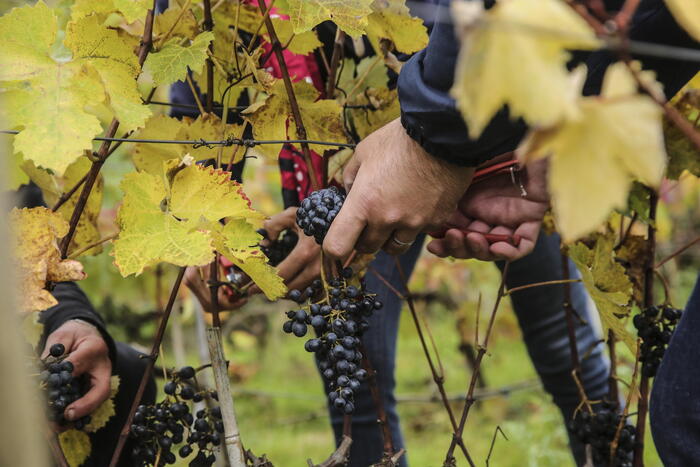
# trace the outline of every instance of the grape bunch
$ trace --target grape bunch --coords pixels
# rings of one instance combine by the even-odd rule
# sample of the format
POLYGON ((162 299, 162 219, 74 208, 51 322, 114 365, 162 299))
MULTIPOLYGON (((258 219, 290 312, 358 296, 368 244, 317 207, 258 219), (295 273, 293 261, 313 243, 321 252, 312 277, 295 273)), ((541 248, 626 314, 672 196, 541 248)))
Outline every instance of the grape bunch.
POLYGON ((268 232, 264 229, 259 229, 258 233, 262 235, 265 239, 271 240, 269 246, 261 246, 261 249, 268 259, 269 264, 276 266, 284 260, 290 253, 296 245, 298 241, 298 237, 297 233, 289 229, 284 230, 278 239, 268 239, 268 232))
POLYGON ((634 316, 633 323, 642 341, 640 349, 640 361, 642 364, 642 375, 645 377, 654 377, 677 324, 683 312, 668 305, 662 305, 660 306, 653 306, 646 309, 634 316))
POLYGON ((328 283, 328 287, 324 289, 322 282, 318 279, 303 291, 295 290, 290 291, 289 298, 301 305, 298 309, 286 312, 289 319, 283 325, 283 331, 302 337, 306 336, 309 325, 317 336, 306 341, 304 349, 315 354, 322 374, 331 391, 329 395, 331 404, 342 413, 351 414, 354 410, 354 394, 368 375, 366 370, 362 368, 362 354, 359 349, 361 343, 360 338, 369 326, 367 319, 374 311, 382 308, 382 303, 366 290, 362 280, 360 287, 348 283, 354 274, 351 268, 344 268, 339 276, 332 278, 328 283), (313 300, 320 295, 320 301, 313 300))
MULTIPOLYGON (((64 417, 64 411, 71 404, 83 396, 88 388, 82 378, 74 378, 72 373, 75 366, 66 359, 64 344, 57 343, 52 345, 49 350, 49 356, 42 361, 43 368, 39 375, 40 385, 46 394, 48 405, 48 419, 62 426, 70 424, 64 417)), ((72 422, 72 427, 79 430, 83 429, 92 419, 87 415, 72 422)))
POLYGON ((569 428, 582 443, 591 445, 592 451, 592 459, 595 465, 609 465, 613 467, 632 467, 633 455, 635 443, 635 430, 634 426, 625 422, 621 429, 616 450, 611 464, 610 455, 611 444, 615 437, 618 428, 624 416, 620 413, 618 404, 604 401, 600 410, 593 413, 582 411, 576 414, 569 424, 569 428))
POLYGON ((331 187, 312 192, 309 197, 304 199, 296 213, 296 223, 304 232, 308 236, 313 236, 318 244, 322 244, 326 234, 331 224, 343 205, 345 198, 345 194, 335 187, 331 187))
POLYGON ((174 464, 177 459, 173 451, 177 445, 182 444, 177 451, 181 458, 186 458, 198 448, 197 454, 189 464, 192 467, 209 467, 215 463, 214 447, 221 445, 224 428, 220 409, 217 405, 209 409, 200 409, 193 416, 189 403, 194 402, 201 402, 206 398, 218 399, 215 391, 196 391, 194 384, 195 371, 192 367, 186 366, 175 372, 170 380, 164 385, 165 399, 153 405, 139 405, 132 421, 130 434, 135 441, 135 446, 132 451, 132 457, 136 465, 159 465, 174 464))

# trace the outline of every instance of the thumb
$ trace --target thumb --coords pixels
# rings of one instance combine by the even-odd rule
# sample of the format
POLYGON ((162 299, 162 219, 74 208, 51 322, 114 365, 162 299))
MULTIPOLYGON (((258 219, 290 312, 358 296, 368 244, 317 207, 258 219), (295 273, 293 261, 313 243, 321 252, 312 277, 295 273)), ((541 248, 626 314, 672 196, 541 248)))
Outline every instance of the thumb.
POLYGON ((265 221, 263 227, 267 231, 269 240, 273 241, 277 240, 281 232, 286 229, 295 227, 295 223, 297 207, 290 207, 273 216, 265 221))

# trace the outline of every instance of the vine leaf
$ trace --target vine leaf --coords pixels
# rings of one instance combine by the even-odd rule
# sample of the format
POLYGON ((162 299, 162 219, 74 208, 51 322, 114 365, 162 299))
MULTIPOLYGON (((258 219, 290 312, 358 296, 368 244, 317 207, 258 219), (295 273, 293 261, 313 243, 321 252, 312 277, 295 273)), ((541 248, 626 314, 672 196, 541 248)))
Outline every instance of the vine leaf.
POLYGON ((125 195, 118 214, 118 222, 122 232, 114 243, 115 263, 123 276, 141 273, 144 268, 164 261, 181 266, 201 266, 213 260, 215 247, 247 273, 271 300, 284 295, 286 291, 274 268, 267 266, 265 257, 258 245, 260 238, 248 221, 260 221, 264 216, 252 209, 241 185, 230 179, 231 174, 225 171, 191 164, 191 156, 183 160, 175 159, 164 163, 161 178, 146 172, 127 173, 121 185, 125 195), (222 227, 220 222, 223 218, 228 220, 226 227, 222 227))
MULTIPOLYGON (((304 81, 300 81, 293 84, 296 97, 303 117, 308 139, 321 141, 342 142, 346 141, 342 120, 342 108, 336 100, 316 100, 319 96, 318 91, 311 84, 304 81)), ((254 139, 263 140, 286 140, 289 132, 292 139, 299 139, 295 126, 289 120, 293 118, 288 98, 282 81, 277 79, 271 87, 270 94, 264 101, 255 103, 247 108, 244 112, 252 126, 254 139)), ((260 146, 259 151, 270 157, 276 158, 283 144, 267 144, 260 146)), ((330 147, 329 146, 309 144, 311 149, 321 154, 330 147)))
POLYGON ((577 114, 576 99, 579 91, 570 78, 566 65, 570 57, 567 49, 588 49, 596 47, 595 33, 572 8, 559 0, 510 0, 497 3, 492 9, 485 10, 481 2, 453 2, 453 13, 461 31, 462 45, 457 64, 455 82, 452 93, 467 124, 471 138, 477 138, 495 114, 507 105, 513 117, 522 117, 531 125, 552 125, 563 117, 577 114), (476 82, 490 83, 486 93, 476 82))
POLYGON ((106 17, 108 13, 116 12, 121 13, 128 23, 144 18, 152 3, 151 0, 101 0, 98 2, 91 0, 75 0, 71 9, 72 13, 71 17, 75 20, 88 16, 95 13, 101 17, 106 17))
POLYGON ((680 25, 682 25, 691 36, 700 41, 700 3, 686 0, 666 0, 666 4, 673 15, 680 25))
POLYGON ((84 429, 86 432, 93 433, 105 426, 110 419, 116 414, 114 400, 119 389, 120 381, 119 375, 113 375, 110 380, 110 396, 97 407, 97 409, 90 414, 91 419, 89 424, 86 425, 84 429))
POLYGON ((214 39, 214 33, 209 30, 198 35, 187 48, 179 45, 180 39, 175 38, 166 43, 162 49, 155 53, 150 53, 144 65, 144 69, 151 74, 156 85, 169 85, 177 81, 184 81, 188 72, 188 68, 197 73, 201 73, 203 67, 206 60, 209 43, 214 39))
MULTIPOLYGON (((87 174, 91 166, 90 160, 86 157, 80 157, 68 167, 62 176, 55 176, 44 170, 37 167, 29 161, 25 161, 22 167, 29 177, 42 191, 43 198, 48 205, 54 205, 59 199, 62 194, 77 184, 81 178, 87 174)), ((81 217, 77 225, 75 233, 68 250, 69 255, 73 252, 95 243, 100 240, 101 236, 98 226, 98 220, 102 207, 104 179, 100 173, 88 199, 81 217)), ((57 212, 61 214, 64 219, 69 222, 76 205, 78 197, 74 196, 63 203, 57 212)), ((99 245, 86 251, 81 255, 96 255, 102 251, 103 246, 99 245)))
POLYGON ((78 467, 86 461, 90 454, 92 447, 88 434, 82 431, 74 429, 70 429, 59 434, 58 439, 62 450, 65 456, 67 462, 70 467, 78 467))
POLYGON ((286 294, 287 290, 282 278, 276 273, 276 269, 268 264, 267 259, 260 249, 258 245, 262 238, 252 225, 240 219, 230 220, 222 229, 214 232, 214 244, 217 250, 249 276, 270 300, 282 297, 286 294))
MULTIPOLYGON (((289 20, 278 17, 274 17, 272 21, 274 28, 280 42, 283 46, 289 42, 288 50, 295 54, 306 55, 312 52, 316 49, 323 45, 319 40, 315 31, 308 31, 295 35, 292 24, 289 20)), ((266 40, 270 42, 268 34, 265 34, 266 40)))
POLYGON ((72 50, 74 61, 80 65, 87 63, 93 66, 97 71, 109 96, 111 106, 120 122, 121 130, 132 130, 142 126, 151 114, 149 108, 142 103, 141 97, 136 86, 136 82, 140 69, 137 58, 127 43, 118 36, 117 32, 106 28, 100 24, 95 15, 68 24, 66 34, 65 45, 72 50))
POLYGON ((120 185, 125 195, 119 211, 117 220, 121 230, 118 238, 114 242, 113 254, 120 273, 125 277, 131 274, 140 274, 144 268, 164 261, 178 266, 203 265, 210 261, 213 255, 211 240, 205 232, 193 229, 170 214, 162 204, 167 204, 167 191, 163 179, 145 172, 127 174, 120 185))
POLYGON ((613 208, 624 208, 633 179, 637 179, 649 186, 659 186, 664 173, 666 157, 662 128, 662 111, 650 97, 638 94, 635 81, 623 63, 617 63, 609 68, 605 76, 601 97, 586 97, 579 100, 579 116, 565 120, 550 128, 535 129, 527 137, 518 151, 520 157, 527 161, 551 155, 549 174, 549 190, 552 197, 553 209, 562 237, 567 241, 578 238, 599 226, 613 208))
POLYGON ((570 246, 568 250, 568 255, 574 262, 581 273, 583 282, 595 304, 605 330, 611 329, 617 338, 625 342, 631 352, 635 352, 636 347, 635 338, 627 332, 624 321, 630 314, 629 304, 632 293, 632 284, 626 275, 624 267, 616 262, 613 248, 615 239, 613 235, 601 236, 597 238, 594 248, 590 249, 580 242, 570 246))
MULTIPOLYGON (((240 134, 240 127, 236 125, 223 125, 219 117, 212 115, 199 116, 196 120, 186 117, 181 120, 163 115, 158 115, 150 118, 138 133, 137 138, 146 139, 191 140, 220 140, 231 134, 240 134)), ((134 147, 132 154, 133 161, 137 169, 159 176, 163 173, 163 163, 172 159, 179 159, 188 154, 197 160, 215 158, 220 148, 210 148, 203 146, 196 148, 180 144, 137 143, 134 147)))
POLYGON ((408 54, 418 52, 427 46, 428 42, 427 30, 423 23, 422 19, 411 16, 409 10, 405 4, 405 0, 374 0, 371 6, 373 11, 368 17, 368 23, 366 29, 366 33, 374 49, 378 51, 382 50, 380 43, 380 39, 389 39, 394 45, 397 51, 408 54))
POLYGON ((373 12, 370 6, 373 0, 287 0, 287 11, 295 33, 299 34, 310 30, 319 23, 328 20, 332 21, 341 29, 351 36, 358 38, 363 34, 368 23, 367 17, 373 12))
POLYGON ((60 282, 65 281, 80 280, 86 277, 81 264, 74 260, 61 260, 60 252, 58 246, 58 240, 68 233, 68 224, 61 215, 43 207, 32 208, 14 209, 10 212, 10 218, 12 250, 15 254, 17 276, 20 287, 20 309, 25 312, 42 311, 58 303, 46 287, 46 281, 60 282))
POLYGON ((92 138, 102 131, 100 122, 95 113, 108 96, 114 113, 124 124, 124 129, 134 128, 142 124, 151 112, 147 106, 142 105, 135 79, 138 73, 138 63, 130 48, 115 32, 101 25, 94 15, 68 24, 64 50, 73 54, 70 61, 65 56, 53 57, 54 43, 58 36, 58 20, 56 14, 41 1, 35 5, 16 8, 0 18, 0 41, 3 45, 0 55, 0 82, 5 93, 5 105, 7 117, 12 127, 22 129, 14 139, 14 152, 21 152, 25 158, 60 175, 85 150, 92 149, 92 138))
MULTIPOLYGON (((181 7, 173 5, 162 13, 154 17, 154 33, 155 37, 161 37, 172 29, 171 36, 176 37, 181 37, 189 39, 193 39, 197 36, 198 28, 197 21, 191 9, 187 9, 183 14, 181 7)), ((142 26, 138 31, 139 36, 144 31, 142 26)))
POLYGON ((38 345, 43 334, 44 328, 43 324, 39 320, 40 314, 37 312, 28 313, 23 319, 22 324, 22 331, 24 339, 35 349, 38 345))

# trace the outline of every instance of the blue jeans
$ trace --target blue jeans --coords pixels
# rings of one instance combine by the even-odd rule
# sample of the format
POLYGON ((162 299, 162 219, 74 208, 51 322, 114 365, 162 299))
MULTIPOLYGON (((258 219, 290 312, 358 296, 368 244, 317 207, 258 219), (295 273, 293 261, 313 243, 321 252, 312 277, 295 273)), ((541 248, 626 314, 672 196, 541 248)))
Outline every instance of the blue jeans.
MULTIPOLYGON (((529 354, 546 390, 550 393, 566 420, 570 419, 579 401, 577 388, 571 376, 572 367, 563 305, 563 286, 544 286, 525 290, 513 294, 512 301, 529 354)), ((402 305, 401 301, 371 272, 366 275, 367 288, 377 294, 384 304, 383 309, 372 316, 369 330, 365 333, 363 340, 370 361, 377 374, 377 381, 384 403, 396 450, 404 446, 396 408, 394 371, 398 328, 402 305)), ((355 396, 355 413, 352 420, 352 445, 349 466, 354 467, 365 467, 380 460, 382 453, 382 438, 374 405, 367 384, 363 385, 355 396)), ((530 283, 562 279, 559 237, 541 235, 533 253, 511 264, 506 282, 508 289, 530 283)), ((587 359, 582 362, 582 381, 590 399, 601 399, 606 395, 608 388, 608 365, 600 344, 590 351, 599 338, 591 324, 578 323, 576 330, 579 354, 590 353, 587 359)), ((403 290, 393 257, 381 252, 371 265, 398 290, 403 290)), ((571 285, 573 306, 587 323, 591 323, 586 291, 581 283, 571 285)), ((411 274, 422 248, 422 236, 408 252, 399 258, 406 275, 411 274)), ((342 438, 342 415, 330 407, 331 419, 337 442, 342 438)), ((571 446, 578 463, 583 464, 585 456, 582 444, 572 441, 571 446)), ((579 274, 570 263, 570 276, 575 277, 579 274)), ((407 458, 403 455, 400 466, 407 466, 407 458)))
POLYGON ((666 466, 691 466, 700 465, 700 347, 697 342, 700 335, 700 274, 694 290, 666 351, 653 384, 650 403, 650 427, 659 456, 666 466))

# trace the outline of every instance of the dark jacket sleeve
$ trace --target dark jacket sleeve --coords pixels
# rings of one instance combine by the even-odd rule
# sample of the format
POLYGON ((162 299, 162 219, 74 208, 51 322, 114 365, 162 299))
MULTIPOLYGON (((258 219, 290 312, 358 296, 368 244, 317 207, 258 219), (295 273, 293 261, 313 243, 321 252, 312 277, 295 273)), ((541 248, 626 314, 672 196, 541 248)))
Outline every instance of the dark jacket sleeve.
POLYGON ((115 342, 109 334, 106 329, 105 323, 95 310, 87 297, 81 289, 73 282, 56 283, 52 293, 58 302, 58 304, 42 312, 40 320, 44 325, 44 332, 40 348, 43 348, 43 344, 48 336, 66 322, 73 319, 79 319, 87 322, 93 325, 98 329, 105 341, 109 349, 110 357, 114 365, 116 361, 116 349, 115 342))
MULTIPOLYGON (((427 48, 413 56, 403 67, 398 80, 398 89, 401 108, 401 121, 408 134, 428 152, 434 156, 460 166, 476 166, 489 159, 516 148, 528 129, 521 119, 512 119, 505 108, 495 115, 480 137, 475 140, 469 139, 467 128, 449 92, 452 86, 459 46, 449 14, 449 0, 441 0, 436 22, 427 48)), ((677 24, 661 0, 642 0, 631 26, 630 35, 633 40, 699 49, 700 45, 682 30, 677 24)), ((655 70, 668 95, 673 95, 700 70, 700 63, 637 55, 646 69, 655 70)), ((616 59, 608 51, 598 51, 587 54, 577 54, 578 60, 585 62, 589 70, 589 77, 584 89, 584 94, 598 94, 606 67, 616 59)), ((488 83, 476 83, 484 86, 484 92, 488 92, 488 83)))

